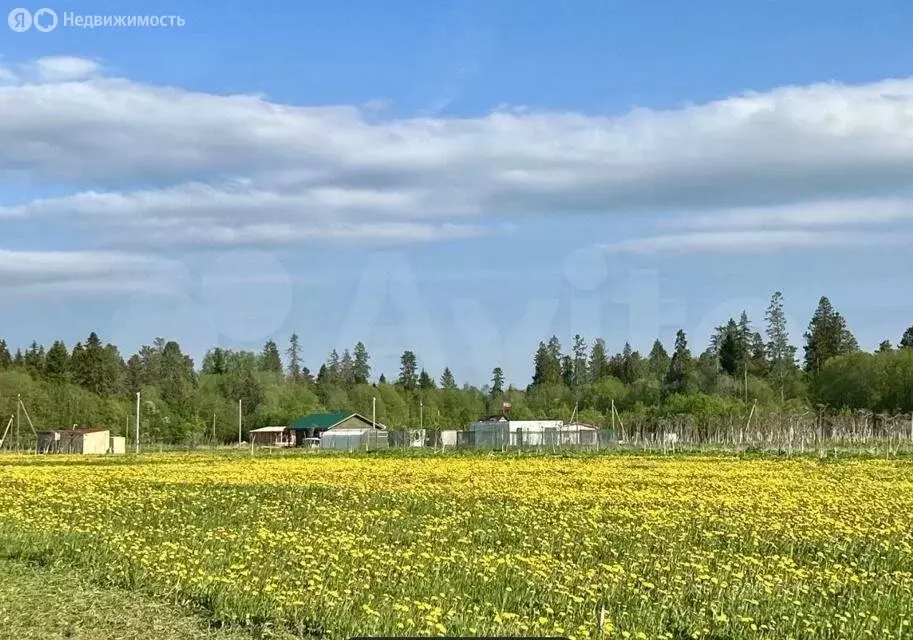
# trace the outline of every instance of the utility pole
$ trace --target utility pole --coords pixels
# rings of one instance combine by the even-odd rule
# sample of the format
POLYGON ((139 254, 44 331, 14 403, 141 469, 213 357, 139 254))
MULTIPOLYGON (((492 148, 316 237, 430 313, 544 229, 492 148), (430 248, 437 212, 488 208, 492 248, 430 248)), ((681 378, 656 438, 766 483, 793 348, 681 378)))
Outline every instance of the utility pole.
POLYGON ((423 429, 423 399, 420 398, 420 429, 423 429))
POLYGON ((376 428, 376 397, 372 397, 372 428, 376 428))
POLYGON ((18 451, 20 447, 20 418, 21 398, 21 394, 17 394, 16 432, 15 442, 16 450, 18 451))
POLYGON ((141 395, 138 390, 136 393, 135 428, 135 453, 139 455, 140 449, 140 399, 141 395))
POLYGON ((242 399, 238 399, 238 442, 239 448, 242 444, 242 399))

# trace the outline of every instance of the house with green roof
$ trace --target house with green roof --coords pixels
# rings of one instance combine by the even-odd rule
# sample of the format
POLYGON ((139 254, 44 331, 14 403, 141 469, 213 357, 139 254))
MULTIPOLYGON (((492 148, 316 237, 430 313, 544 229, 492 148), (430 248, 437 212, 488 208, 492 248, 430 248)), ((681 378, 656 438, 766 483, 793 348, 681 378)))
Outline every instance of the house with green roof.
POLYGON ((386 430, 386 426, 375 422, 357 413, 349 412, 330 412, 328 413, 311 413, 290 422, 288 428, 294 434, 296 446, 303 444, 306 438, 321 438, 327 431, 376 430, 386 430))

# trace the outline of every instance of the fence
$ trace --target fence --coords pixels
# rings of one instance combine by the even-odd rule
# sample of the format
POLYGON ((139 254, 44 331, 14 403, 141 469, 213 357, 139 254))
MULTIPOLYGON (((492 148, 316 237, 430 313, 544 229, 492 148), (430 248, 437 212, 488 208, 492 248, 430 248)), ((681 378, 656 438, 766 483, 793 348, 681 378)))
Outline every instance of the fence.
POLYGON ((620 446, 651 451, 677 449, 756 449, 782 452, 788 454, 837 449, 895 452, 913 450, 913 414, 877 414, 863 410, 838 414, 808 411, 797 413, 752 410, 745 415, 733 414, 702 419, 686 414, 657 419, 639 416, 620 428, 620 446))
POLYGON ((615 432, 610 429, 596 430, 517 431, 511 432, 504 429, 487 431, 458 430, 443 432, 430 431, 427 436, 425 446, 434 448, 477 449, 483 450, 518 449, 551 450, 580 448, 591 449, 605 449, 613 447, 618 443, 615 432))
POLYGON ((323 450, 342 450, 347 451, 380 449, 388 447, 388 432, 380 430, 328 430, 321 436, 319 448, 323 450))

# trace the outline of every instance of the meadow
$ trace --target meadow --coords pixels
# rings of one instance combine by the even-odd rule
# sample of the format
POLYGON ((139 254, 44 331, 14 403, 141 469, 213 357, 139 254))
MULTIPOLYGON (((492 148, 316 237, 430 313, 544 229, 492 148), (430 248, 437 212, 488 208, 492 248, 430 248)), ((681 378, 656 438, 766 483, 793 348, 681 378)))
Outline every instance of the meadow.
POLYGON ((101 459, 7 455, 0 458, 0 554, 73 568, 100 583, 199 609, 218 624, 333 639, 359 635, 561 635, 573 638, 910 638, 913 628, 913 461, 854 458, 835 460, 699 456, 537 455, 405 456, 154 454, 101 459))

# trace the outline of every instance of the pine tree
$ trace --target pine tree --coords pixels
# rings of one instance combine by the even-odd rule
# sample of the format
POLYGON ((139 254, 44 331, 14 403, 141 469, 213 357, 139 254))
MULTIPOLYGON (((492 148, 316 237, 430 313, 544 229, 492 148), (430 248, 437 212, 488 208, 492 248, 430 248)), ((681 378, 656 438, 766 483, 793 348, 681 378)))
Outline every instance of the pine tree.
POLYGON ((899 348, 913 348, 913 326, 906 329, 899 343, 899 348))
POLYGON ((575 387, 575 378, 574 359, 568 354, 561 356, 560 363, 561 379, 564 385, 570 388, 575 387))
MULTIPOLYGON (((189 414, 191 410, 192 395, 196 387, 196 378, 193 362, 190 356, 183 354, 179 344, 175 341, 168 341, 162 348, 159 356, 159 379, 155 382, 161 393, 161 398, 170 406, 181 414, 189 414)), ((278 349, 274 355, 278 359, 278 349)))
POLYGON ((688 393, 693 385, 694 364, 693 358, 688 348, 685 332, 680 329, 676 335, 674 350, 664 382, 664 389, 667 394, 688 393))
POLYGON ((560 359, 560 344, 557 343, 557 338, 553 337, 546 346, 545 342, 540 342, 534 358, 534 372, 532 384, 534 386, 555 385, 560 383, 562 378, 562 373, 560 359))
POLYGON ((718 327, 710 342, 711 347, 718 357, 721 370, 731 376, 741 377, 752 368, 753 355, 757 347, 755 337, 756 333, 752 331, 751 325, 746 312, 743 311, 738 322, 730 318, 726 325, 718 327))
POLYGON ((549 340, 546 348, 549 355, 552 358, 557 362, 560 362, 561 356, 561 347, 560 342, 557 337, 553 335, 549 340))
POLYGON ((6 341, 0 338, 0 370, 8 369, 12 364, 12 357, 8 349, 6 341))
POLYGON ((605 342, 602 338, 597 338, 594 343, 591 349, 588 367, 589 376, 589 380, 594 383, 608 376, 608 355, 605 342))
POLYGON ((419 375, 418 382, 418 387, 423 390, 430 390, 435 388, 435 384, 433 378, 427 373, 425 369, 422 369, 419 375))
POLYGON ((454 377, 449 367, 445 367, 440 380, 440 384, 442 389, 453 390, 457 390, 457 385, 454 377))
POLYGON ((62 341, 56 340, 46 354, 45 363, 45 373, 48 379, 58 383, 66 381, 68 375, 69 363, 69 354, 65 345, 62 341))
POLYGON ((91 332, 84 345, 77 344, 71 357, 74 380, 79 385, 96 394, 102 394, 107 393, 117 386, 116 373, 117 364, 114 360, 116 352, 112 345, 108 345, 109 349, 102 345, 101 341, 95 332, 91 332))
POLYGON ((766 323, 766 334, 768 341, 766 345, 766 352, 772 378, 776 380, 782 390, 785 378, 796 368, 796 347, 790 344, 783 304, 783 298, 781 292, 777 291, 772 295, 769 306, 765 315, 766 323))
POLYGON ((330 354, 326 363, 325 378, 326 382, 334 384, 341 384, 342 374, 339 354, 336 349, 333 349, 330 354))
POLYGON ((881 341, 877 350, 878 353, 889 353, 894 351, 893 347, 889 339, 881 341))
POLYGON ((766 346, 760 333, 756 331, 751 336, 748 371, 752 375, 758 377, 762 377, 767 375, 769 368, 769 364, 766 357, 766 346))
POLYGON ((356 375, 353 357, 348 349, 344 349, 340 362, 340 378, 343 385, 350 386, 355 384, 356 375))
POLYGON ((289 342, 289 346, 286 352, 288 360, 288 375, 291 380, 295 382, 301 381, 302 377, 302 369, 299 337, 296 333, 292 333, 289 342))
POLYGON ((357 384, 367 384, 370 377, 371 368, 370 367, 370 357, 364 344, 359 341, 354 348, 354 362, 353 366, 354 374, 354 382, 357 384))
POLYGON ((739 330, 739 337, 740 343, 745 354, 745 359, 747 362, 752 333, 753 333, 750 321, 745 310, 743 310, 740 315, 740 319, 738 324, 739 330))
POLYGON ((45 361, 45 354, 44 347, 33 341, 24 355, 23 360, 25 367, 32 376, 37 377, 44 375, 45 361))
POLYGON ((639 371, 642 359, 638 352, 633 350, 629 342, 626 341, 620 356, 619 367, 619 379, 626 384, 632 384, 639 376, 639 371))
POLYGON ((721 370, 731 376, 735 376, 741 372, 745 357, 741 336, 741 329, 731 317, 725 326, 717 328, 717 352, 721 370))
POLYGON ((851 353, 858 351, 858 343, 847 328, 845 320, 840 313, 834 309, 827 297, 822 297, 810 322, 808 330, 804 335, 806 340, 805 351, 805 368, 809 373, 817 374, 828 360, 834 357, 851 353))
POLYGON ((386 384, 387 380, 384 374, 382 373, 381 373, 378 379, 378 384, 386 384))
POLYGON ((492 372, 492 377, 491 394, 494 395, 503 393, 504 387, 504 375, 501 367, 495 367, 492 372))
POLYGON ((658 380, 662 380, 665 376, 669 368, 670 358, 668 354, 660 340, 656 339, 653 344, 650 352, 648 356, 648 368, 651 374, 658 380))
POLYGON ((141 391, 143 386, 146 384, 144 367, 141 355, 135 354, 128 359, 126 366, 126 390, 131 394, 141 391))
POLYGON ((571 386, 575 388, 586 382, 587 372, 587 346, 583 337, 578 334, 574 336, 572 351, 573 355, 572 374, 571 386))
POLYGON ((282 374, 283 368, 281 358, 277 344, 272 340, 268 340, 264 345, 260 365, 261 370, 266 372, 282 374))
POLYGON ((400 374, 397 382, 408 390, 414 389, 417 385, 418 381, 417 370, 417 358, 414 352, 410 350, 405 350, 401 357, 401 365, 400 374))

